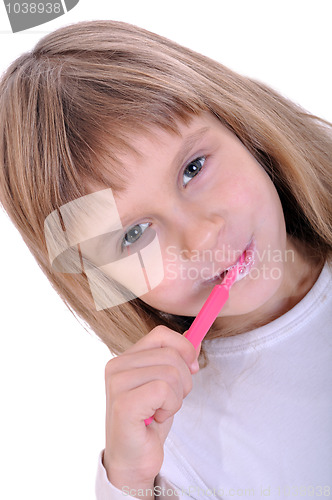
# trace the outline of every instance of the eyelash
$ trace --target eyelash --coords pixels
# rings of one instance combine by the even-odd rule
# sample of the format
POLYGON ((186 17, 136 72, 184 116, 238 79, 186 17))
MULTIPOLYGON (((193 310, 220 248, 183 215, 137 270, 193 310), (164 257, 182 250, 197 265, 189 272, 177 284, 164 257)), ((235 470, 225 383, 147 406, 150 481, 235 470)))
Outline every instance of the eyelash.
MULTIPOLYGON (((182 183, 183 187, 186 187, 193 178, 200 174, 201 170, 204 168, 204 164, 206 160, 206 156, 200 156, 193 160, 188 163, 185 167, 182 172, 182 177, 187 177, 188 181, 186 183, 182 183), (199 164, 199 170, 192 176, 194 177, 185 176, 185 171, 192 165, 196 163, 197 161, 199 164)), ((124 248, 128 248, 136 243, 141 237, 141 236, 131 243, 125 240, 127 236, 130 231, 132 231, 135 227, 144 226, 145 226, 141 234, 142 236, 144 232, 150 225, 151 227, 151 223, 140 223, 142 224, 137 224, 133 226, 126 232, 121 244, 121 249, 124 250, 124 248)))
POLYGON ((185 172, 189 167, 197 162, 200 164, 200 167, 197 173, 192 177, 187 176, 186 175, 187 179, 189 179, 187 183, 183 183, 183 187, 187 187, 186 186, 190 181, 192 179, 198 175, 199 175, 204 166, 206 159, 206 157, 204 156, 200 156, 188 163, 185 167, 182 174, 184 178, 185 176, 185 172))
POLYGON ((126 238, 130 231, 132 231, 134 228, 142 226, 146 226, 145 227, 141 233, 141 236, 147 228, 152 224, 150 223, 142 223, 140 224, 136 224, 129 229, 125 234, 122 241, 121 245, 121 249, 127 248, 135 244, 141 237, 140 235, 138 239, 133 242, 130 242, 126 241, 126 238))

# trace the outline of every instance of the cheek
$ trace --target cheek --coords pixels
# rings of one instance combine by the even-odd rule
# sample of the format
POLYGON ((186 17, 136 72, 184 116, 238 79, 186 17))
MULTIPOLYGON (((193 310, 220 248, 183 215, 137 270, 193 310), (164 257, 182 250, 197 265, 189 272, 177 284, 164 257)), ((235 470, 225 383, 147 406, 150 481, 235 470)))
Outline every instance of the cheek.
POLYGON ((256 219, 262 224, 273 224, 278 226, 283 225, 284 217, 282 207, 276 188, 268 175, 262 167, 258 166, 250 173, 243 176, 243 182, 238 182, 238 189, 237 194, 238 202, 241 204, 242 208, 251 209, 255 215, 256 219))
POLYGON ((242 174, 239 172, 228 179, 223 184, 222 193, 218 192, 215 193, 215 197, 220 204, 220 197, 223 201, 223 206, 231 218, 234 216, 245 216, 246 219, 253 216, 259 211, 262 216, 262 208, 266 207, 268 199, 265 190, 255 178, 246 172, 242 174))
POLYGON ((265 225, 267 230, 271 233, 271 238, 274 233, 275 238, 282 244, 284 238, 283 235, 286 236, 286 229, 282 205, 277 191, 271 180, 269 178, 265 183, 265 187, 260 196, 257 196, 256 205, 260 218, 261 222, 265 225))
POLYGON ((151 306, 159 310, 164 311, 168 313, 178 314, 182 314, 185 300, 184 302, 185 293, 181 294, 180 290, 176 286, 175 288, 174 282, 168 282, 164 280, 163 282, 154 289, 145 294, 140 297, 142 301, 151 306))
POLYGON ((196 314, 202 304, 197 297, 193 295, 194 286, 197 279, 197 271, 194 267, 190 268, 178 262, 172 263, 165 267, 165 273, 163 281, 156 287, 144 295, 139 297, 145 302, 155 308, 173 314, 183 315, 187 313, 190 315, 196 314))

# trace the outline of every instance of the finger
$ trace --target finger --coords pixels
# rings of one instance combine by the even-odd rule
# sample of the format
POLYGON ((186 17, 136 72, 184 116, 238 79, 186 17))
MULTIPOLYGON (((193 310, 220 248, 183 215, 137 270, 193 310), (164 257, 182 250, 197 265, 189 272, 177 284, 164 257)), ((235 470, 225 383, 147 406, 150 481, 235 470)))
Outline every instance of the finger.
POLYGON ((161 423, 175 414, 182 407, 182 398, 177 395, 169 384, 163 380, 155 380, 122 394, 115 400, 112 406, 112 417, 121 422, 125 420, 131 425, 138 426, 145 425, 144 421, 158 410, 163 410, 162 412, 158 412, 156 422, 161 423))
POLYGON ((123 354, 142 351, 153 348, 159 348, 172 347, 177 350, 188 366, 191 366, 197 358, 197 353, 194 347, 188 339, 187 339, 181 334, 162 325, 155 328, 148 334, 137 342, 123 354))
POLYGON ((181 381, 185 394, 188 394, 192 386, 192 376, 188 367, 177 351, 171 348, 162 348, 130 354, 113 359, 108 362, 105 369, 105 376, 106 392, 111 392, 116 395, 121 390, 128 390, 149 381, 148 379, 149 375, 156 379, 162 378, 167 366, 169 367, 169 376, 177 376, 181 381), (145 372, 146 368, 151 368, 154 370, 145 372))
POLYGON ((183 377, 179 370, 175 367, 171 365, 160 365, 158 366, 151 366, 140 368, 133 370, 119 372, 113 375, 112 380, 108 387, 107 396, 108 400, 111 401, 115 399, 121 393, 130 391, 143 385, 155 380, 164 380, 172 387, 177 396, 183 399, 192 389, 192 377, 187 369, 187 376, 183 377))
POLYGON ((146 367, 168 365, 177 369, 181 376, 182 381, 184 385, 188 384, 191 378, 191 371, 177 350, 169 347, 164 347, 132 353, 125 353, 118 357, 110 360, 107 364, 105 370, 105 379, 106 383, 111 384, 117 374, 146 367))

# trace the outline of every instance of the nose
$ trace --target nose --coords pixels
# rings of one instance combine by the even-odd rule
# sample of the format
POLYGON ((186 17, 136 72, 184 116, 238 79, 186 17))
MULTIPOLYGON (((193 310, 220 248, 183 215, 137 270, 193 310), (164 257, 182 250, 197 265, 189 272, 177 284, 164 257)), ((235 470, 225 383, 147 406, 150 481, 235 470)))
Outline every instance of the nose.
POLYGON ((177 229, 178 241, 179 249, 183 250, 190 260, 193 255, 197 256, 201 256, 203 252, 208 250, 213 251, 217 246, 220 233, 224 225, 224 221, 220 215, 211 215, 207 216, 191 214, 176 221, 174 229, 177 229))

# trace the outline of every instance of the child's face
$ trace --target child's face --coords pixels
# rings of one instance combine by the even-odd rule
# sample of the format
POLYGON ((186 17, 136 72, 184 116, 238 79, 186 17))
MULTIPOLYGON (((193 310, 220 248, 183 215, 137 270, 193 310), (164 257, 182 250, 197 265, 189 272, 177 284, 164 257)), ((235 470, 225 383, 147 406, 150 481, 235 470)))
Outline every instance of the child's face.
POLYGON ((127 232, 123 244, 123 251, 133 253, 149 241, 149 234, 157 234, 163 258, 164 278, 159 285, 141 297, 143 301, 162 311, 178 315, 195 316, 218 280, 210 280, 235 262, 250 243, 254 250, 254 261, 249 274, 232 287, 230 299, 223 309, 221 315, 237 315, 254 311, 287 286, 285 274, 293 255, 287 254, 288 261, 284 262, 288 245, 282 208, 276 189, 264 170, 236 136, 211 114, 206 113, 193 118, 189 126, 180 125, 181 136, 169 133, 157 128, 151 129, 151 135, 133 137, 133 145, 140 155, 129 154, 120 158, 127 167, 128 184, 125 191, 114 195, 122 223, 127 232))

